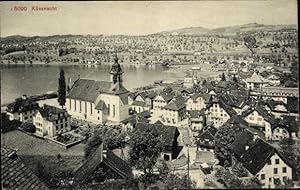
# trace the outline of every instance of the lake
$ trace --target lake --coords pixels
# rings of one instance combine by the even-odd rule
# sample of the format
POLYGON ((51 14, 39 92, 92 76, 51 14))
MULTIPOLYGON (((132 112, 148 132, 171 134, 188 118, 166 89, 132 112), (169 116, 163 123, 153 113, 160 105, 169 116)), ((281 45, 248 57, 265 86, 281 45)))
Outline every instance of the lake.
MULTIPOLYGON (((96 80, 103 80, 107 81, 110 80, 110 76, 109 71, 111 67, 110 65, 97 65, 93 67, 84 65, 14 65, 1 65, 1 106, 11 102, 16 98, 23 94, 30 95, 41 94, 50 91, 57 91, 59 73, 61 66, 65 72, 66 83, 68 82, 68 78, 71 77, 72 81, 76 80, 80 74, 80 78, 84 78, 96 80)), ((123 84, 128 90, 132 90, 135 88, 151 84, 156 80, 169 80, 174 81, 178 79, 178 77, 183 77, 185 73, 177 73, 165 72, 165 69, 160 66, 142 66, 126 65, 122 67, 124 72, 123 77, 123 84)))

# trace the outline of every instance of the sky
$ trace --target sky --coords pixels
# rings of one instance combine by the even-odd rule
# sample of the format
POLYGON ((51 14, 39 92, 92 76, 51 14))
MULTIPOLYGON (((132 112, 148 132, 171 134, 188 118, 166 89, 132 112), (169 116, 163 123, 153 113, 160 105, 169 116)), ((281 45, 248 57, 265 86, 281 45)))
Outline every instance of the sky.
POLYGON ((38 36, 58 35, 65 34, 98 35, 102 34, 107 35, 121 34, 128 35, 141 35, 182 28, 187 27, 197 27, 214 28, 252 23, 267 24, 297 24, 297 0, 272 0, 226 1, 213 1, 159 1, 128 2, 126 1, 112 2, 107 1, 103 2, 90 1, 70 2, 4 2, 0 2, 0 16, 1 22, 0 35, 3 37, 13 35, 38 36), (56 7, 58 10, 50 11, 32 11, 32 6, 47 7, 56 7), (27 11, 14 11, 14 6, 20 6, 27 7, 27 11))

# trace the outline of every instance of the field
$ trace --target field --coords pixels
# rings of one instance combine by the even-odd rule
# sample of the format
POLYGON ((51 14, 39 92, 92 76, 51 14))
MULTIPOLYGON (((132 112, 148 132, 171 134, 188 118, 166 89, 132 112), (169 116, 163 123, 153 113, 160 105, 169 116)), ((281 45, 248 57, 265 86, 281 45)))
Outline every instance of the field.
POLYGON ((5 145, 11 148, 17 149, 17 154, 22 160, 24 164, 34 171, 38 162, 39 162, 45 166, 46 170, 52 173, 56 173, 62 171, 69 170, 73 171, 80 167, 84 159, 84 147, 85 145, 81 143, 70 148, 66 150, 54 144, 50 143, 45 140, 34 137, 26 134, 20 131, 11 131, 1 135, 2 141, 4 141, 5 145), (60 160, 58 160, 57 155, 60 154, 61 156, 60 160))

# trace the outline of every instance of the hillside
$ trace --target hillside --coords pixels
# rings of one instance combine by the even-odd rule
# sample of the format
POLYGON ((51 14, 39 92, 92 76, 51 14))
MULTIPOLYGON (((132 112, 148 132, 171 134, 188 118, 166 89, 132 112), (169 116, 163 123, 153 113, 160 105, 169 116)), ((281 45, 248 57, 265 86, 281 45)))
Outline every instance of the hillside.
POLYGON ((201 27, 193 27, 178 29, 177 30, 165 31, 156 34, 171 35, 234 35, 238 33, 241 33, 255 31, 277 31, 286 30, 297 29, 297 25, 266 25, 254 23, 248 23, 250 24, 232 26, 216 28, 214 29, 209 29, 201 27))

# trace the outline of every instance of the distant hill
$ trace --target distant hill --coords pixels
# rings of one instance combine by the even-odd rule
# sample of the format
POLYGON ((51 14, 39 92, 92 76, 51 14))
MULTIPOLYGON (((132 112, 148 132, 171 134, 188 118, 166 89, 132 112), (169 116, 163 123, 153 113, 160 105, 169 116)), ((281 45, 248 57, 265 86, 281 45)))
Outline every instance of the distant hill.
POLYGON ((199 35, 208 34, 206 33, 210 30, 209 29, 202 27, 188 27, 190 28, 185 28, 174 30, 169 31, 165 31, 157 33, 156 34, 178 35, 199 35))
POLYGON ((297 25, 266 25, 255 23, 250 23, 248 24, 240 25, 224 27, 217 28, 213 29, 209 29, 201 27, 193 27, 178 29, 177 30, 165 31, 157 33, 155 34, 170 35, 234 35, 238 33, 248 32, 255 31, 277 31, 284 30, 297 29, 297 25))

